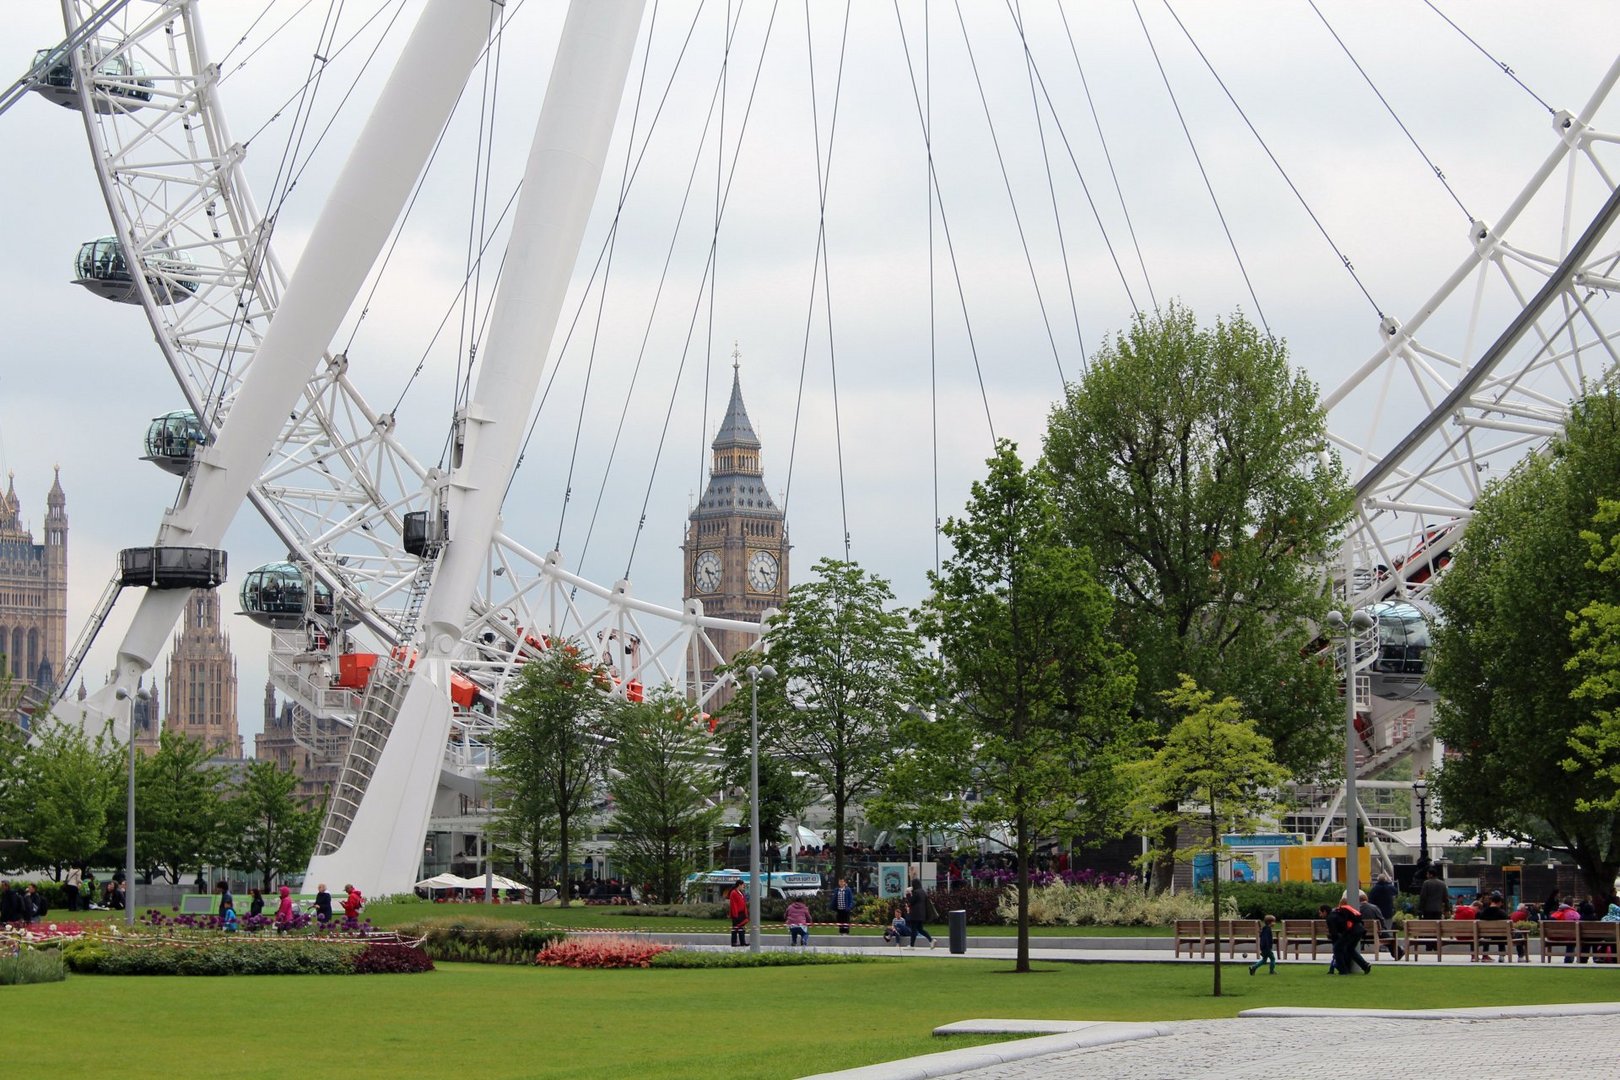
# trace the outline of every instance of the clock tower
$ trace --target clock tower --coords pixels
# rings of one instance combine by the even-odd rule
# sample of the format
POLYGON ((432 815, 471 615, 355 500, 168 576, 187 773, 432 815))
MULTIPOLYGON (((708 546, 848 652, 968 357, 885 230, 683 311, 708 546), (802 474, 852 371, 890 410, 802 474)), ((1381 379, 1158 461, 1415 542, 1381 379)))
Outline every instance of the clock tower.
MULTIPOLYGON (((750 423, 740 389, 740 352, 733 350, 733 384, 727 410, 713 443, 709 482, 695 509, 691 512, 682 549, 684 565, 683 598, 703 601, 704 614, 756 623, 766 610, 783 606, 789 587, 789 546, 784 512, 775 505, 764 484, 761 462, 761 444, 750 423)), ((752 641, 750 634, 722 631, 709 634, 727 662, 752 641)), ((717 661, 707 655, 690 657, 692 682, 704 687, 712 682, 717 661)))

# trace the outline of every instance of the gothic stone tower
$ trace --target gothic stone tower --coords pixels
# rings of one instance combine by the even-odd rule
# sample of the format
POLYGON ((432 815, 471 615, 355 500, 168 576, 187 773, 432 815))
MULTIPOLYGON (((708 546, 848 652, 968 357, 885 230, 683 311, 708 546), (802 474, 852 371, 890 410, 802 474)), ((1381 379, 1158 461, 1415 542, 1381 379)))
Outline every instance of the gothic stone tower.
POLYGON ((8 489, 0 499, 0 655, 4 655, 4 672, 13 679, 12 698, 31 686, 45 693, 53 689, 65 662, 66 646, 67 567, 66 552, 68 525, 65 494, 60 486, 59 469, 47 497, 43 544, 34 544, 32 532, 23 526, 20 501, 15 491, 14 478, 8 478, 8 489))
MULTIPOLYGON (((761 443, 750 423, 740 391, 739 354, 734 352, 734 377, 728 409, 713 443, 709 483, 690 517, 682 550, 685 565, 683 597, 701 599, 706 615, 756 622, 766 610, 782 606, 789 589, 789 545, 784 512, 775 506, 766 488, 761 467, 761 443)), ((689 657, 689 679, 706 687, 713 680, 716 663, 711 655, 689 657)), ((712 635, 727 662, 749 643, 750 636, 737 631, 712 635)))
POLYGON ((229 641, 221 626, 219 597, 217 589, 197 589, 188 599, 182 628, 172 643, 167 673, 166 697, 168 706, 163 728, 203 741, 216 755, 239 758, 243 755, 237 715, 237 666, 229 641))

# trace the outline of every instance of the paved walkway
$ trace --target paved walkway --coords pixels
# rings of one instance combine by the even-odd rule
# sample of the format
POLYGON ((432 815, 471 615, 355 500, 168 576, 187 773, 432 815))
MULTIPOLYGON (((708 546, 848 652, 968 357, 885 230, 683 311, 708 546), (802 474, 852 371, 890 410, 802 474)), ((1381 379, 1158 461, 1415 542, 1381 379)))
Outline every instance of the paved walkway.
POLYGON ((1294 1018, 1247 1018, 1169 1023, 1170 1034, 1072 1050, 955 1074, 965 1080, 1053 1080, 1083 1075, 1105 1076, 1112 1080, 1157 1080, 1163 1078, 1214 1080, 1337 1080, 1347 1073, 1455 1077, 1509 1074, 1517 1080, 1579 1076, 1611 1077, 1620 1072, 1615 1015, 1506 1017, 1491 1019, 1392 1019, 1362 1016, 1294 1018))

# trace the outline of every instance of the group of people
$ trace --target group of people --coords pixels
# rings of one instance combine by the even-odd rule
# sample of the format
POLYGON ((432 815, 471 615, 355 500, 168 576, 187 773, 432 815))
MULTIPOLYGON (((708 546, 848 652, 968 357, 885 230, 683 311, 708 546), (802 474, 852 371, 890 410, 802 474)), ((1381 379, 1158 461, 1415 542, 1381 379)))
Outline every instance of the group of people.
MULTIPOLYGON (((936 942, 924 925, 936 911, 920 879, 913 879, 902 900, 896 905, 891 923, 883 931, 884 940, 900 946, 907 937, 914 948, 918 937, 926 938, 931 949, 936 942)), ((731 923, 730 943, 734 948, 748 945, 750 918, 748 893, 744 883, 739 880, 727 895, 728 913, 731 923)), ((793 899, 786 907, 784 920, 789 932, 791 945, 803 946, 808 944, 812 919, 809 907, 803 899, 793 899)), ((853 917, 856 895, 846 879, 840 877, 831 899, 840 935, 849 935, 853 917)))
POLYGON ((36 884, 30 882, 24 887, 14 888, 10 881, 0 881, 0 924, 11 925, 28 925, 39 921, 49 910, 48 903, 36 884))
MULTIPOLYGON (((220 898, 218 907, 223 929, 227 932, 234 932, 239 925, 235 902, 227 881, 220 879, 214 887, 220 898)), ((295 907, 290 888, 284 885, 279 887, 277 908, 274 914, 274 923, 278 931, 285 932, 294 926, 295 907)), ((333 898, 325 883, 320 883, 314 899, 314 917, 318 923, 325 925, 334 919, 333 898)), ((357 921, 364 905, 362 892, 350 883, 343 887, 346 894, 341 906, 346 921, 357 921)), ((250 888, 249 916, 263 916, 267 903, 261 888, 250 888)))

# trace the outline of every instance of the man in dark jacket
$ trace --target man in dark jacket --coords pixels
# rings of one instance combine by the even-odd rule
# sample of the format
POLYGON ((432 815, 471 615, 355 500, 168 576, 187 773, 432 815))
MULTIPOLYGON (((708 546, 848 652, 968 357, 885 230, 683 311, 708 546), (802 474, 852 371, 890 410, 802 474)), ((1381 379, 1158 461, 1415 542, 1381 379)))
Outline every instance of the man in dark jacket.
POLYGON ((1425 878, 1420 887, 1418 905, 1421 917, 1425 919, 1443 919, 1451 908, 1449 892, 1444 882, 1439 879, 1437 871, 1431 868, 1426 871, 1425 878))
POLYGON ((22 892, 13 889, 10 881, 0 881, 0 923, 9 924, 16 924, 24 921, 24 916, 22 908, 22 892))
POLYGON ((1393 929, 1393 919, 1398 891, 1388 873, 1380 873, 1369 893, 1370 901, 1380 910, 1382 926, 1393 929))
POLYGON ((907 929, 911 939, 911 946, 915 948, 917 937, 927 938, 931 949, 935 947, 935 941, 924 925, 928 918, 932 906, 920 879, 913 879, 908 894, 907 929))
POLYGON ((1354 967, 1360 967, 1364 974, 1370 974, 1371 966, 1359 952, 1364 929, 1364 920, 1359 907, 1350 904, 1347 894, 1328 916, 1328 929, 1333 938, 1334 954, 1334 966, 1339 974, 1350 975, 1354 967))
POLYGON ((1404 951, 1397 944, 1393 935, 1393 921, 1386 921, 1379 906, 1370 899, 1368 893, 1360 893, 1361 900, 1359 907, 1364 922, 1365 936, 1369 939, 1373 939, 1375 933, 1384 936, 1383 947, 1387 949, 1391 957, 1398 960, 1404 955, 1404 951), (1388 927, 1387 937, 1379 933, 1388 927))

